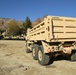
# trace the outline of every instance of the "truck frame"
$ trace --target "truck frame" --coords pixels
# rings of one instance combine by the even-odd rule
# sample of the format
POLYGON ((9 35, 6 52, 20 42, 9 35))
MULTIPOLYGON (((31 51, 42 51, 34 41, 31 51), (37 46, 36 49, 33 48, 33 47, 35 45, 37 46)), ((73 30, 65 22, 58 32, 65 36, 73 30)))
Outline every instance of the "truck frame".
POLYGON ((47 65, 52 57, 57 57, 55 56, 62 55, 67 56, 70 60, 75 61, 76 59, 76 18, 65 17, 53 16, 46 16, 43 21, 32 28, 33 29, 29 29, 27 30, 26 43, 26 52, 28 53, 32 52, 33 59, 38 60, 39 64, 42 65, 47 65))

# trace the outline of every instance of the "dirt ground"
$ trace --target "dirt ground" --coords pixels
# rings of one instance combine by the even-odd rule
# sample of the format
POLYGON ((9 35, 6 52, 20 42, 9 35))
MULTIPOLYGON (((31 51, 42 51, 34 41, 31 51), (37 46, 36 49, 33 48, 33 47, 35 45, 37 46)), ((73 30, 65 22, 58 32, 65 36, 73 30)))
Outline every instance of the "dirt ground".
POLYGON ((60 60, 60 59, 55 60, 52 64, 45 66, 43 66, 39 65, 37 60, 33 60, 31 52, 30 54, 27 54, 25 51, 25 41, 18 41, 4 40, 0 40, 0 75, 76 75, 76 62, 71 62, 67 60, 63 59, 60 60))

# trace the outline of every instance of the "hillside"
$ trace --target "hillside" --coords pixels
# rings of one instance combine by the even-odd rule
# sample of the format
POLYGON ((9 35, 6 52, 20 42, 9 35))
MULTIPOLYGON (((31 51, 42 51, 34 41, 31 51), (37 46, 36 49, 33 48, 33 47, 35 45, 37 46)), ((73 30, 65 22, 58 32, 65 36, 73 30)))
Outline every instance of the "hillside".
MULTIPOLYGON (((15 20, 15 19, 7 18, 0 18, 0 29, 4 28, 5 24, 6 26, 8 22, 9 23, 11 20, 15 20)), ((24 23, 22 21, 18 21, 20 25, 21 24, 24 23)), ((17 21, 18 20, 16 20, 16 21, 17 21)))
MULTIPOLYGON (((18 22, 20 26, 21 25, 23 25, 21 24, 25 21, 19 21, 14 19, 8 18, 0 18, 0 29, 3 30, 1 29, 6 30, 6 25, 12 20, 14 20, 18 22)), ((36 26, 37 24, 43 21, 43 18, 38 18, 34 21, 32 21, 32 27, 36 26)))
POLYGON ((14 19, 6 18, 0 18, 0 29, 3 29, 5 25, 11 21, 12 20, 14 19))

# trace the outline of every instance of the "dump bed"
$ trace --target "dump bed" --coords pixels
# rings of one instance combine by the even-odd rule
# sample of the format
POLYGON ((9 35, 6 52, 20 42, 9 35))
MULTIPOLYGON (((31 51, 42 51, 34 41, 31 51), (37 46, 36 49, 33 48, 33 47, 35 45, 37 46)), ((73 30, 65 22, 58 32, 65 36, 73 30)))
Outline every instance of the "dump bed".
POLYGON ((53 16, 48 16, 46 17, 45 17, 43 21, 34 27, 32 29, 28 30, 27 37, 29 40, 37 40, 35 41, 40 40, 44 40, 48 42, 52 42, 65 41, 76 41, 76 18, 63 17, 53 16))

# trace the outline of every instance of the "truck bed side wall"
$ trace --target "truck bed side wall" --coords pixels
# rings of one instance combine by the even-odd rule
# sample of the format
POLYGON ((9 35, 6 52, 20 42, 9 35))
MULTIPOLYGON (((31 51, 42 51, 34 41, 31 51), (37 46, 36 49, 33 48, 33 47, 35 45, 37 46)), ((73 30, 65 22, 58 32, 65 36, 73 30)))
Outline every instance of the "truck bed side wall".
POLYGON ((60 41, 58 42, 65 41, 76 41, 76 18, 62 17, 50 16, 46 16, 48 17, 44 18, 44 21, 40 23, 31 29, 28 34, 29 36, 29 38, 27 39, 32 40, 40 41, 44 40, 48 42, 56 42, 60 41))

